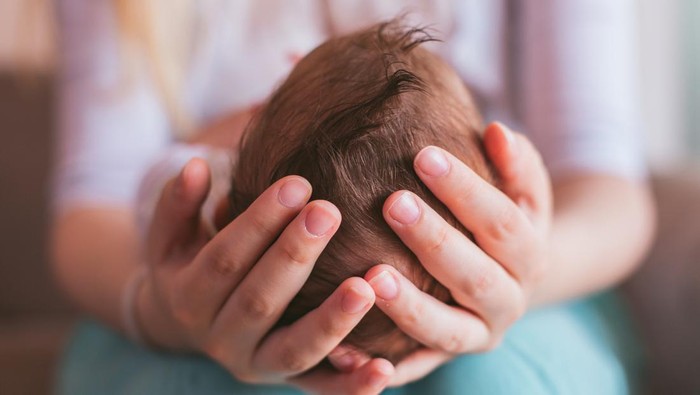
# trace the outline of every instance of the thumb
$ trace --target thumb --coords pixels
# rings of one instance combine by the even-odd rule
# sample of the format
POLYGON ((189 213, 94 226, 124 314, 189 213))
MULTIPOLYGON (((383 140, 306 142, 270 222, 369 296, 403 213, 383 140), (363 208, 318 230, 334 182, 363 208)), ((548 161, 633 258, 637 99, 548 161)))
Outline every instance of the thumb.
POLYGON ((539 153, 529 140, 525 136, 513 132, 505 126, 499 123, 491 123, 486 129, 484 135, 484 143, 487 154, 498 172, 501 182, 500 189, 525 211, 533 222, 546 222, 551 212, 552 197, 551 186, 549 176, 539 153))
POLYGON ((152 262, 160 262, 175 250, 182 251, 190 250, 192 246, 201 242, 202 237, 200 215, 201 208, 210 190, 210 170, 205 160, 198 158, 194 158, 188 162, 177 176, 169 181, 163 189, 161 196, 157 204, 147 238, 147 253, 152 262))

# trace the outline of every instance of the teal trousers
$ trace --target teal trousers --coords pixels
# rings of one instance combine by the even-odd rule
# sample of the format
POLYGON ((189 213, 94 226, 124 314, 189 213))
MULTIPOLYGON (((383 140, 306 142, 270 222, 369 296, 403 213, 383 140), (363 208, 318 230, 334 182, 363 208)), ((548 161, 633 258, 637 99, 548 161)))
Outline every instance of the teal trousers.
MULTIPOLYGON (((607 293, 582 300, 530 312, 511 328, 501 345, 492 352, 461 356, 419 381, 400 388, 387 390, 385 394, 570 394, 595 395, 637 393, 644 366, 642 353, 625 309, 613 294, 607 293)), ((283 386, 253 386, 238 382, 215 363, 203 357, 174 355, 152 351, 129 342, 119 335, 93 322, 80 324, 67 349, 59 372, 57 393, 68 395, 97 394, 159 395, 164 394, 263 394, 267 395, 298 394, 296 390, 283 386)))

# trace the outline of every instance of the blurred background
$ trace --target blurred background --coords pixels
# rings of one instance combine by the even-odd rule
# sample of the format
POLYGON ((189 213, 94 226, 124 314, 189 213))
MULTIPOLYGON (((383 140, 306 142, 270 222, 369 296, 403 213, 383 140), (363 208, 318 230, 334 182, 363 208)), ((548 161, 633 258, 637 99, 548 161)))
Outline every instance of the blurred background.
MULTIPOLYGON (((54 105, 55 28, 49 1, 0 0, 0 394, 41 394, 50 392, 55 363, 76 316, 52 283, 47 261, 47 235, 50 212, 48 204, 54 105)), ((652 180, 659 204, 659 236, 647 266, 624 288, 642 325, 642 333, 649 338, 654 384, 665 393, 679 393, 671 389, 700 391, 700 379, 695 371, 700 364, 700 342, 696 338, 699 329, 700 283, 700 150, 700 26, 700 0, 638 0, 640 85, 645 145, 652 172, 652 180), (634 303, 643 296, 653 295, 651 306, 634 303)))

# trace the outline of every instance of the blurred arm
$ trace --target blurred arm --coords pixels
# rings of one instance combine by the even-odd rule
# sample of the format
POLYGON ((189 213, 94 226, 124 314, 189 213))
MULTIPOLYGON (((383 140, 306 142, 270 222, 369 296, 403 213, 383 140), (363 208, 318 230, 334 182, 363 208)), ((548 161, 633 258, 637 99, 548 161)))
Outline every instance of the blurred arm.
POLYGON ((54 212, 52 258, 54 272, 62 287, 82 310, 115 328, 121 328, 119 299, 128 277, 141 261, 136 226, 132 207, 140 179, 151 161, 171 140, 168 120, 155 90, 144 75, 127 76, 120 57, 112 3, 107 1, 61 0, 56 6, 61 36, 60 46, 61 56, 58 99, 58 130, 53 192, 54 212))
POLYGON ((549 270, 535 299, 537 303, 552 302, 588 294, 616 284, 635 269, 649 245, 654 226, 653 203, 644 180, 646 171, 643 161, 636 83, 635 5, 633 1, 579 0, 545 1, 519 2, 518 46, 522 49, 517 58, 518 99, 516 105, 529 136, 540 151, 553 179, 554 213, 551 235, 551 252, 549 270))
POLYGON ((651 244, 655 224, 653 200, 646 185, 618 177, 605 175, 579 175, 560 180, 554 184, 554 214, 550 240, 551 250, 549 268, 533 297, 533 304, 549 303, 586 295, 617 284, 636 269, 651 244))

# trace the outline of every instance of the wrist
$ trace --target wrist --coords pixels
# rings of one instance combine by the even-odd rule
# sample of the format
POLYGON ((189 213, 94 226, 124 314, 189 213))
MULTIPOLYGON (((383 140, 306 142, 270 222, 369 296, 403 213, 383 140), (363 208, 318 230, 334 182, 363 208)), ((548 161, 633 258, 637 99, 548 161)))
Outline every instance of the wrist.
POLYGON ((176 331, 177 326, 172 321, 167 319, 163 305, 159 301, 153 282, 148 278, 140 288, 137 296, 134 310, 135 314, 135 320, 140 330, 143 342, 147 345, 155 348, 179 351, 187 351, 186 343, 183 339, 176 331))

